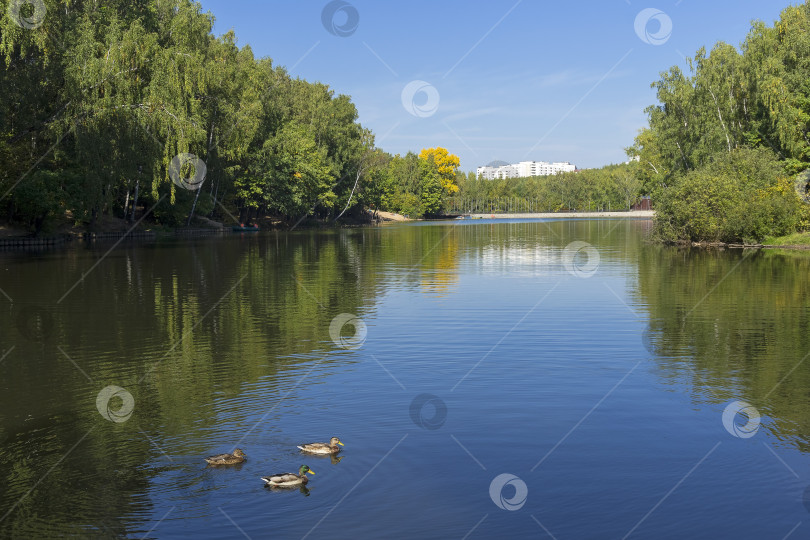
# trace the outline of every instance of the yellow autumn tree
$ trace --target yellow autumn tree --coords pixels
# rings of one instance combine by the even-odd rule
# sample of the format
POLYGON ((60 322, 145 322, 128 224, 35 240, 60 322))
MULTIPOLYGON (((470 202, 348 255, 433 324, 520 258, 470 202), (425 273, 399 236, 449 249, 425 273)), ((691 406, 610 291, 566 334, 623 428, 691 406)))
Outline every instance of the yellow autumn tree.
POLYGON ((456 173, 460 163, 459 157, 449 153, 447 149, 440 147, 424 149, 423 148, 419 155, 420 160, 429 161, 432 156, 438 171, 441 184, 446 193, 451 195, 459 192, 459 187, 456 183, 456 173))

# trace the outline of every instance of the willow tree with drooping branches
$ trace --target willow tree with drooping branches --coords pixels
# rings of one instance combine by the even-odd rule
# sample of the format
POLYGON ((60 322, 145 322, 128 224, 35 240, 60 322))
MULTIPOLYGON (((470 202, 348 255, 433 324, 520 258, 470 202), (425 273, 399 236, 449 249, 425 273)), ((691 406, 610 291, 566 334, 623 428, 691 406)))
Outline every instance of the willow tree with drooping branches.
POLYGON ((0 185, 5 218, 40 229, 48 217, 64 216, 93 227, 101 216, 125 217, 131 221, 148 213, 159 222, 171 225, 190 224, 195 213, 226 215, 272 213, 295 205, 283 195, 300 191, 298 184, 308 170, 314 184, 331 186, 309 208, 310 213, 332 214, 341 200, 353 206, 351 173, 362 159, 364 130, 357 121, 357 111, 347 96, 337 95, 326 85, 291 78, 283 68, 274 66, 269 58, 255 58, 250 47, 239 47, 233 31, 217 37, 212 34, 214 18, 191 0, 125 2, 121 1, 43 0, 41 11, 12 18, 8 0, 0 4, 5 15, 0 21, 0 89, 7 97, 0 106, 0 185), (314 149, 301 159, 300 174, 282 178, 281 158, 262 159, 268 148, 283 149, 291 146, 278 141, 290 137, 311 142, 314 149), (197 190, 184 189, 170 177, 173 158, 192 153, 207 165, 207 175, 197 190), (276 179, 251 185, 260 192, 247 197, 243 186, 259 177, 276 179))

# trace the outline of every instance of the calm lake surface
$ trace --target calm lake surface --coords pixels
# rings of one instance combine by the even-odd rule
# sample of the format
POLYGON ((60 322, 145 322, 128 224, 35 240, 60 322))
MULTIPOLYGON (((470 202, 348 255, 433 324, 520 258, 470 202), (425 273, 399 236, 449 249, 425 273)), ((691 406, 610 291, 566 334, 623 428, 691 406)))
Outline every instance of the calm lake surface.
POLYGON ((0 372, 0 533, 1 537, 194 538, 806 538, 810 535, 810 257, 806 253, 684 250, 647 243, 649 220, 504 221, 478 220, 403 224, 375 228, 238 235, 177 241, 101 243, 35 254, 0 253, 2 330, 0 372), (307 491, 266 489, 259 476, 297 470, 302 463, 314 469, 307 491), (334 437, 346 443, 340 461, 300 455, 295 445, 334 437), (204 456, 243 448, 249 460, 234 468, 206 468, 204 456))

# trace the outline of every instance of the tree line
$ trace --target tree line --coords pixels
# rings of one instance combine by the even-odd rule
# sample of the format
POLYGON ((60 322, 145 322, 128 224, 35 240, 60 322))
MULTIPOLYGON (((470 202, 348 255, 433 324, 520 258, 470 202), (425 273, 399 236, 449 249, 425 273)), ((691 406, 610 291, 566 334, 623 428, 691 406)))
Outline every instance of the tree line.
POLYGON ((638 163, 632 162, 627 164, 610 165, 600 168, 535 177, 487 180, 472 173, 459 178, 460 193, 447 202, 455 212, 513 212, 608 211, 628 210, 643 196, 637 173, 638 163))
POLYGON ((357 110, 347 95, 337 95, 326 85, 297 79, 267 58, 256 58, 249 46, 239 48, 233 31, 216 38, 212 33, 214 18, 193 1, 160 2, 156 0, 130 1, 36 0, 32 2, 0 2, 5 15, 0 21, 0 90, 4 97, 0 105, 0 213, 5 221, 22 224, 39 232, 54 218, 65 218, 94 227, 104 215, 133 220, 144 218, 171 226, 189 223, 195 214, 244 219, 269 213, 290 220, 303 215, 334 217, 363 204, 356 187, 378 156, 373 134, 357 122, 357 110))
POLYGON ((756 21, 739 48, 720 42, 709 50, 702 48, 687 63, 687 71, 674 65, 654 83, 659 104, 648 107, 649 127, 641 131, 628 153, 640 160, 639 179, 643 190, 651 192, 656 203, 656 232, 664 240, 757 241, 769 235, 783 235, 809 226, 808 213, 807 172, 810 163, 810 1, 782 10, 780 19, 772 26, 756 21))
POLYGON ((659 103, 648 108, 649 123, 628 150, 631 163, 545 177, 488 181, 459 172, 459 159, 441 147, 392 156, 376 146, 373 132, 359 124, 357 109, 348 96, 336 94, 328 85, 297 79, 269 58, 256 58, 249 46, 238 47, 234 32, 213 36, 213 16, 194 1, 0 0, 4 15, 0 20, 0 206, 0 220, 39 232, 65 222, 95 228, 109 215, 134 223, 142 219, 169 226, 190 225, 195 215, 242 222, 268 215, 290 225, 308 216, 330 221, 360 217, 366 209, 392 211, 419 218, 459 210, 499 211, 503 200, 512 207, 554 211, 628 209, 643 194, 651 195, 657 211, 656 232, 665 240, 756 240, 810 226, 807 187, 810 147, 810 1, 785 9, 774 27, 757 21, 739 49, 722 42, 688 59, 686 72, 673 66, 654 83, 659 103))

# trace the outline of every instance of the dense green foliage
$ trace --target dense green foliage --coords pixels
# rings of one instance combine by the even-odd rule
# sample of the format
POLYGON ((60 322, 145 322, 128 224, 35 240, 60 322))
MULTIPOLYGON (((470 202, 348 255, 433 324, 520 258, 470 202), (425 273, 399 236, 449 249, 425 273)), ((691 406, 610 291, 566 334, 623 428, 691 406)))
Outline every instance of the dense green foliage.
MULTIPOLYGON (((250 47, 239 48, 232 32, 217 38, 211 33, 214 18, 193 1, 158 2, 44 0, 47 11, 39 26, 23 27, 9 15, 0 19, 0 91, 4 95, 0 108, 0 200, 5 218, 41 229, 52 216, 69 216, 77 223, 93 225, 104 214, 132 220, 154 206, 150 218, 172 226, 190 221, 191 213, 214 213, 222 219, 233 212, 242 220, 261 213, 292 219, 311 213, 329 217, 360 202, 351 198, 364 158, 375 151, 373 137, 357 123, 357 110, 346 95, 335 96, 328 86, 291 78, 284 68, 273 66, 270 59, 255 59, 250 47), (207 174, 200 190, 181 189, 169 176, 173 157, 186 153, 194 154, 206 163, 207 174)), ((0 1, 3 14, 9 13, 9 0, 0 1)))
POLYGON ((637 177, 638 164, 632 161, 630 164, 612 165, 600 168, 540 177, 489 180, 475 177, 474 173, 459 179, 460 193, 450 201, 451 209, 462 212, 499 212, 506 211, 529 212, 552 212, 568 210, 591 211, 626 210, 639 200, 641 193, 637 177))
POLYGON ((455 182, 464 176, 457 171, 458 158, 441 148, 423 150, 419 156, 411 151, 404 156, 399 155, 391 156, 381 152, 375 157, 376 161, 363 184, 359 197, 366 205, 376 211, 378 209, 399 213, 413 218, 440 214, 447 210, 452 196, 458 189, 455 182))
POLYGON ((135 222, 139 217, 170 226, 190 224, 194 215, 241 222, 269 214, 291 224, 309 215, 332 220, 361 213, 364 208, 392 211, 416 217, 452 212, 615 210, 630 208, 643 193, 651 195, 658 209, 656 231, 665 240, 752 241, 810 226, 808 207, 787 187, 810 163, 810 2, 787 8, 773 28, 757 21, 739 50, 723 42, 688 59, 687 73, 674 66, 654 84, 660 104, 648 108, 649 123, 628 151, 631 163, 546 177, 487 181, 458 173, 458 159, 441 147, 394 157, 375 147, 373 134, 357 122, 357 111, 348 96, 336 95, 327 85, 295 79, 268 58, 255 58, 250 47, 238 47, 232 31, 216 38, 212 33, 213 17, 192 0, 140 1, 43 0, 47 11, 38 14, 30 3, 0 0, 0 93, 0 217, 39 232, 63 221, 92 228, 107 215, 135 222), (197 155, 208 172, 194 190, 184 182, 200 172, 178 156, 197 155))
MULTIPOLYGON (((45 17, 38 17, 25 2, 21 20, 8 15, 0 19, 0 90, 4 97, 0 109, 0 207, 4 221, 20 223, 38 232, 62 220, 92 228, 106 215, 134 221, 141 216, 171 227, 191 223, 194 214, 242 222, 261 216, 274 216, 291 223, 309 215, 331 220, 369 208, 400 211, 415 216, 442 212, 447 195, 454 193, 458 158, 439 147, 403 157, 389 155, 374 147, 374 135, 357 122, 357 111, 348 96, 334 94, 327 85, 295 79, 267 58, 255 59, 250 47, 238 47, 232 31, 218 38, 212 35, 213 17, 191 0, 159 2, 45 0, 45 17), (203 161, 206 175, 189 163, 190 154, 203 161)), ((0 0, 4 15, 10 13, 9 0, 0 0)))
POLYGON ((640 133, 629 153, 639 158, 641 166, 639 179, 645 190, 653 193, 653 199, 664 203, 658 207, 657 230, 666 239, 739 241, 788 232, 800 222, 802 210, 784 188, 789 177, 810 168, 810 1, 784 10, 779 21, 771 28, 757 21, 739 50, 725 43, 718 43, 708 52, 702 48, 688 63, 689 74, 674 66, 654 84, 660 104, 648 108, 649 127, 640 133), (769 148, 776 157, 768 158, 765 154, 741 151, 746 148, 769 148))
POLYGON ((656 224, 659 233, 669 240, 696 239, 712 241, 731 240, 753 243, 767 236, 787 234, 795 229, 800 219, 802 204, 795 192, 793 183, 785 177, 782 165, 770 150, 741 148, 719 155, 717 159, 698 170, 689 171, 668 189, 662 191, 657 206, 658 213, 656 224))

